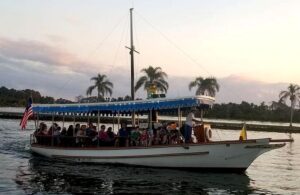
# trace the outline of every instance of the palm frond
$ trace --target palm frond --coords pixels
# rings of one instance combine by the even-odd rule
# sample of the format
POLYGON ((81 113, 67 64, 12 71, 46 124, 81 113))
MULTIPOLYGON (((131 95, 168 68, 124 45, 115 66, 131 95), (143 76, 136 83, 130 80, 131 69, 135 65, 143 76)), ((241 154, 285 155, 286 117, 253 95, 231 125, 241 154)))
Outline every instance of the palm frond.
POLYGON ((143 77, 140 77, 136 83, 135 87, 135 91, 137 91, 144 83, 145 85, 146 80, 147 82, 147 77, 145 76, 141 76, 143 77))
POLYGON ((92 92, 95 88, 97 86, 94 85, 89 87, 88 88, 86 92, 86 94, 87 96, 92 94, 92 92))

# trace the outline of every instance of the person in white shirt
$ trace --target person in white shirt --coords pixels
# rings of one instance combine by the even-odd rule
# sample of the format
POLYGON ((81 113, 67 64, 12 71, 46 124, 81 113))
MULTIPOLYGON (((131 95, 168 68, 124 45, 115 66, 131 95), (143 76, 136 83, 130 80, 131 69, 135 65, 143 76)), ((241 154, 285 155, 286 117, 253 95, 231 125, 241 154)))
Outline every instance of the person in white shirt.
POLYGON ((195 119, 195 116, 196 108, 192 108, 189 114, 187 115, 185 125, 184 133, 185 143, 189 143, 191 142, 191 138, 192 130, 195 124, 195 122, 202 122, 200 121, 195 119))

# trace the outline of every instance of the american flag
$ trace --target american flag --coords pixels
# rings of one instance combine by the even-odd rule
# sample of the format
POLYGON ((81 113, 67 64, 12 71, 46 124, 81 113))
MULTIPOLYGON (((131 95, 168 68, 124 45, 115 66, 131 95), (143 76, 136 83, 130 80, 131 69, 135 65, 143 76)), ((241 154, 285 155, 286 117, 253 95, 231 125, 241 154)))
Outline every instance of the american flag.
POLYGON ((29 98, 27 104, 27 106, 26 107, 21 121, 20 124, 22 130, 26 128, 27 122, 28 119, 33 115, 32 104, 32 98, 29 98))

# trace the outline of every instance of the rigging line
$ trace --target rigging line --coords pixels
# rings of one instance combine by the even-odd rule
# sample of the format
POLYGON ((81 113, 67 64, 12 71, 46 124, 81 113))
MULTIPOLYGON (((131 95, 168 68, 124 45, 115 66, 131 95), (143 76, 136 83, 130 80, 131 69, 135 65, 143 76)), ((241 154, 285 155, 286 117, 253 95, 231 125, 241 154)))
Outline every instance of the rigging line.
MULTIPOLYGON (((95 48, 93 52, 90 53, 90 55, 86 56, 88 57, 92 57, 91 56, 92 53, 95 53, 104 43, 113 33, 116 29, 116 28, 128 17, 124 17, 124 14, 122 18, 121 16, 121 18, 115 25, 112 29, 104 38, 104 40, 103 38, 101 42, 99 42, 99 43, 96 48, 95 48)), ((128 14, 126 12, 125 16, 128 14)))
POLYGON ((129 19, 126 19, 125 23, 124 24, 123 29, 121 33, 121 38, 118 45, 113 61, 112 65, 109 71, 107 72, 111 73, 116 64, 115 65, 116 61, 116 60, 118 56, 122 41, 126 38, 124 36, 126 29, 127 31, 129 27, 128 22, 129 24, 129 19))
MULTIPOLYGON (((196 59, 195 59, 191 56, 185 51, 182 49, 175 43, 157 28, 144 17, 139 13, 140 12, 135 11, 137 14, 138 15, 155 30, 171 44, 176 48, 184 55, 194 63, 203 69, 208 75, 212 75, 202 64, 198 63, 196 59)), ((230 88, 228 87, 226 87, 224 88, 230 91, 234 94, 239 97, 242 97, 240 96, 242 95, 238 94, 230 88)), ((224 87, 223 85, 222 87, 224 87)))
MULTIPOLYGON (((122 16, 118 21, 113 27, 111 31, 109 31, 109 32, 96 47, 96 48, 89 53, 86 57, 85 59, 89 59, 104 43, 112 34, 116 29, 119 25, 126 17, 125 18, 123 14, 122 16)), ((62 84, 60 88, 57 89, 61 90, 66 88, 65 87, 69 84, 72 79, 68 79, 64 84, 62 84)), ((84 65, 80 66, 79 71, 81 71, 84 67, 85 69, 87 64, 82 64, 84 65)), ((124 14, 127 15, 127 14, 128 13, 124 14)))
POLYGON ((151 23, 144 17, 139 13, 140 12, 135 11, 137 14, 138 15, 147 23, 162 36, 171 44, 177 49, 184 55, 188 58, 193 62, 199 66, 207 73, 210 75, 211 75, 210 73, 202 64, 198 63, 196 59, 195 59, 191 56, 185 51, 182 49, 175 43, 170 39, 163 33, 151 23))

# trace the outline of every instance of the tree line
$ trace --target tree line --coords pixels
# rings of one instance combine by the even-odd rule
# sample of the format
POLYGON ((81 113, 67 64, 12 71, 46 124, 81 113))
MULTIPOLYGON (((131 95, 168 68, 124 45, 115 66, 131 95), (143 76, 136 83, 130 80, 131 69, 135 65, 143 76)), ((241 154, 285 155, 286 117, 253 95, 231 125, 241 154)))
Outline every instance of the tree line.
MULTIPOLYGON (((229 103, 215 104, 211 110, 207 111, 206 117, 211 118, 248 120, 269 121, 276 121, 285 122, 289 121, 291 126, 294 118, 296 122, 300 122, 300 113, 299 109, 295 109, 296 104, 300 99, 300 86, 294 84, 290 84, 287 89, 280 92, 278 101, 274 101, 268 106, 263 102, 259 105, 257 105, 243 101, 239 104, 233 103, 229 103), (290 100, 290 106, 286 105, 286 100, 290 100)), ((9 89, 5 87, 0 87, 0 106, 24 106, 29 96, 33 98, 34 103, 73 103, 72 101, 63 99, 61 98, 56 100, 52 97, 46 96, 41 96, 40 92, 29 89, 21 90, 9 89)), ((107 75, 98 73, 96 76, 91 78, 93 85, 88 87, 86 93, 87 97, 79 96, 76 97, 76 102, 80 102, 84 103, 91 102, 118 101, 127 101, 132 100, 130 96, 114 98, 105 98, 106 95, 112 96, 113 92, 113 84, 109 79, 107 75), (97 91, 97 96, 92 96, 93 91, 97 91)), ((135 91, 136 91, 142 88, 146 91, 148 99, 151 98, 153 94, 162 93, 167 93, 169 86, 167 81, 168 75, 162 71, 161 67, 156 67, 150 66, 141 70, 143 74, 137 81, 135 85, 135 91)), ((195 88, 195 95, 206 95, 214 97, 220 88, 216 78, 212 77, 205 78, 200 76, 192 80, 187 87, 191 90, 195 88)))
MULTIPOLYGON (((256 120, 263 121, 276 121, 285 122, 289 120, 291 126, 292 126, 293 118, 296 118, 296 122, 300 122, 300 111, 295 109, 296 104, 300 99, 300 87, 296 84, 290 84, 287 89, 280 92, 278 101, 273 101, 271 105, 267 106, 263 101, 260 106, 243 101, 241 104, 230 103, 226 104, 215 104, 212 110, 207 113, 206 117, 225 119, 256 120), (285 103, 288 98, 290 101, 290 107, 285 104, 285 103)), ((151 94, 155 94, 161 92, 166 94, 169 87, 167 80, 168 75, 159 67, 150 66, 141 70, 144 75, 139 78, 135 85, 135 91, 136 91, 143 87, 147 93, 147 97, 151 99, 151 94)), ((195 78, 195 80, 191 81, 187 87, 191 90, 196 87, 195 95, 206 95, 214 97, 220 88, 216 78, 212 77, 204 78, 200 76, 195 78)), ((97 74, 99 75, 96 77, 92 77, 91 80, 94 81, 94 85, 90 86, 87 90, 86 94, 91 95, 94 89, 97 89, 98 100, 100 101, 107 94, 112 95, 113 89, 113 83, 109 81, 106 75, 97 74)))

